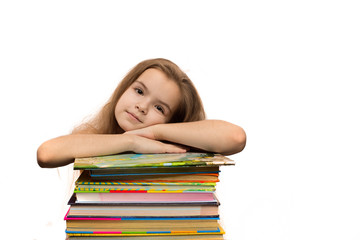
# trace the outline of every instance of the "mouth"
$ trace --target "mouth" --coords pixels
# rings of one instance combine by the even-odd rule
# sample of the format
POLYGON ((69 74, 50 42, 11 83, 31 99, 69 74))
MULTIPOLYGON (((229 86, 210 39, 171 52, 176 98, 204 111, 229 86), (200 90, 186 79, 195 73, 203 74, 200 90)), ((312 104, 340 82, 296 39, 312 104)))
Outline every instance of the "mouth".
POLYGON ((130 118, 139 122, 142 123, 142 121, 134 114, 130 112, 126 111, 126 112, 129 116, 130 118))

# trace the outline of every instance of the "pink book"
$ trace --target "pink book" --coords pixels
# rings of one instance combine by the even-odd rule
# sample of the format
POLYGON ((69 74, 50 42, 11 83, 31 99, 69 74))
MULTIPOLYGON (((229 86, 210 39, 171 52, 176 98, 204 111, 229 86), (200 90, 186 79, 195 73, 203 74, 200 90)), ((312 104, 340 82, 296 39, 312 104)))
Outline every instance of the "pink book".
POLYGON ((178 193, 145 193, 123 192, 114 192, 110 193, 76 193, 76 202, 79 203, 154 203, 158 202, 165 203, 182 203, 187 202, 191 203, 198 202, 217 202, 215 195, 211 192, 200 192, 192 193, 188 192, 178 193))

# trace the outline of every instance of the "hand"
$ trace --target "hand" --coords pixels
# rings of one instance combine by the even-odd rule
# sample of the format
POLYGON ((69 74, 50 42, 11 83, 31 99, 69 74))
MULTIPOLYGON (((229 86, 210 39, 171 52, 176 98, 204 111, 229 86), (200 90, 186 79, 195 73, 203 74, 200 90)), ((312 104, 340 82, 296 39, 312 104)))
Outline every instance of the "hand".
POLYGON ((166 143, 140 136, 134 135, 132 137, 132 151, 136 153, 184 153, 187 151, 185 147, 177 145, 166 143))

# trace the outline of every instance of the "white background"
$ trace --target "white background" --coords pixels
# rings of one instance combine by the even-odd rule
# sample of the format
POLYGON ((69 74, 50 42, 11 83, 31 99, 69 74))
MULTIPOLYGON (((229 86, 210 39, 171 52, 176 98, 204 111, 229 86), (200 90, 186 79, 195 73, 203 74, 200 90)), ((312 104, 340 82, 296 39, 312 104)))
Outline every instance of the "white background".
POLYGON ((242 126, 248 134, 247 148, 241 153, 231 156, 238 164, 234 167, 222 168, 218 193, 221 204, 221 218, 229 239, 360 239, 359 149, 360 119, 359 115, 360 45, 360 9, 356 1, 278 1, 199 1, 13 1, 0 2, 0 43, 1 160, 2 164, 1 179, 2 233, 12 233, 6 239, 64 239, 65 223, 62 219, 66 210, 67 182, 72 168, 40 169, 36 162, 36 149, 43 141, 70 132, 73 127, 104 104, 118 83, 130 68, 142 60, 157 57, 169 58, 185 70, 198 88, 210 119, 223 119, 242 126))

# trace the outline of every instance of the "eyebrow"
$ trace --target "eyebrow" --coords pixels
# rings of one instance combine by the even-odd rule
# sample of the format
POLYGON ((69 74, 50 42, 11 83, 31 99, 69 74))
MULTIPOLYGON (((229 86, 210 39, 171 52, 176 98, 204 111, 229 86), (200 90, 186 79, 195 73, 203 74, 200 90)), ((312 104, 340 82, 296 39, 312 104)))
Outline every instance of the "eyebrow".
MULTIPOLYGON (((165 107, 169 109, 170 113, 172 113, 172 111, 170 107, 167 103, 164 102, 159 99, 157 99, 160 103, 161 104, 165 106, 165 107)), ((149 91, 147 87, 143 82, 136 80, 135 83, 138 83, 143 86, 143 88, 147 91, 149 91)))

